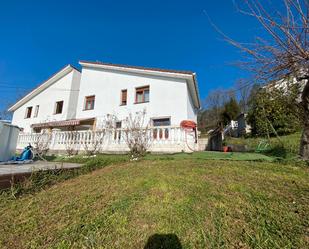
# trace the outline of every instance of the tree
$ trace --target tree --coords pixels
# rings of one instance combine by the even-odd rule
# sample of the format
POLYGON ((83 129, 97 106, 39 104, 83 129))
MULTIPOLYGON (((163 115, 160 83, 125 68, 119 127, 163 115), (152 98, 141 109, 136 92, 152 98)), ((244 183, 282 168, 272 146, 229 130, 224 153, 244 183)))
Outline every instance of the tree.
POLYGON ((252 85, 250 91, 248 99, 248 108, 247 106, 248 110, 252 105, 252 104, 255 100, 259 91, 260 91, 261 87, 261 85, 260 85, 256 83, 252 85))
POLYGON ((229 101, 226 104, 225 102, 223 110, 221 113, 221 119, 224 125, 227 125, 231 120, 235 120, 239 114, 240 112, 240 108, 238 103, 235 97, 231 97, 229 101))
POLYGON ((146 115, 146 111, 144 110, 140 112, 137 112, 133 115, 131 112, 124 122, 125 123, 124 134, 124 139, 130 151, 130 155, 134 158, 138 158, 145 155, 147 151, 151 144, 151 140, 152 140, 150 131, 148 123, 145 123, 146 115))
POLYGON ((111 114, 107 114, 95 128, 95 130, 89 131, 86 135, 86 140, 83 144, 84 149, 86 154, 89 156, 95 155, 96 153, 100 152, 103 146, 104 138, 105 140, 106 135, 111 134, 116 127, 116 121, 118 120, 116 116, 111 114))
POLYGON ((252 87, 251 81, 250 83, 249 83, 244 80, 241 79, 236 82, 235 87, 239 93, 239 103, 240 109, 242 113, 246 113, 248 112, 248 108, 249 102, 250 94, 252 87))
POLYGON ((290 84, 285 88, 274 87, 272 88, 262 88, 256 93, 255 98, 252 99, 249 110, 248 115, 248 121, 251 126, 253 135, 263 136, 267 135, 268 137, 271 135, 283 135, 291 133, 296 131, 300 129, 300 121, 302 116, 301 109, 298 105, 297 98, 299 94, 298 88, 296 84, 290 85, 290 84))
POLYGON ((76 148, 76 140, 78 136, 78 132, 74 127, 70 127, 69 130, 68 132, 67 130, 67 140, 65 145, 65 149, 68 156, 72 156, 78 154, 78 150, 76 148))
POLYGON ((40 133, 38 133, 34 134, 33 146, 34 154, 40 159, 45 160, 44 157, 48 152, 49 150, 52 137, 52 135, 50 131, 46 129, 42 129, 40 133))
POLYGON ((12 113, 8 111, 9 107, 11 106, 26 95, 27 91, 26 93, 25 89, 16 88, 14 91, 15 91, 15 95, 13 99, 3 98, 5 99, 0 99, 0 120, 11 120, 12 118, 12 113))
POLYGON ((1 106, 0 113, 0 120, 10 120, 12 118, 12 114, 9 112, 8 111, 8 107, 10 106, 10 102, 6 101, 3 101, 3 99, 0 103, 0 108, 1 106))
POLYGON ((309 1, 305 0, 282 0, 283 7, 284 11, 276 4, 277 9, 274 10, 268 5, 269 1, 253 0, 244 0, 241 8, 237 3, 235 5, 240 13, 250 16, 256 19, 267 34, 266 39, 258 36, 253 43, 249 43, 243 44, 232 39, 219 30, 218 31, 223 35, 227 42, 237 47, 249 57, 247 61, 241 64, 242 67, 251 71, 255 76, 255 80, 260 82, 279 81, 293 77, 299 85, 304 84, 301 95, 301 107, 304 115, 302 120, 303 130, 300 146, 300 154, 303 159, 309 160, 309 39, 309 1))
POLYGON ((200 113, 199 118, 199 127, 205 130, 213 129, 217 127, 221 122, 221 115, 224 105, 229 99, 229 95, 227 91, 221 89, 217 89, 210 92, 205 100, 205 109, 200 113))

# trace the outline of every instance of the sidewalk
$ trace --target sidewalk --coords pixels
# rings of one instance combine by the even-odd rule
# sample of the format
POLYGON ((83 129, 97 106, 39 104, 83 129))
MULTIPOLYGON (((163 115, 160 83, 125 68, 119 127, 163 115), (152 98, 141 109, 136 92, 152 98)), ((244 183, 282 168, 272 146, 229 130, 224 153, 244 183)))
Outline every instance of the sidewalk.
POLYGON ((33 171, 44 170, 67 169, 71 169, 78 168, 82 166, 81 164, 69 163, 58 162, 54 162, 36 161, 36 162, 29 164, 16 164, 0 165, 0 189, 3 188, 9 187, 13 178, 15 182, 16 181, 22 180, 30 176, 33 171))

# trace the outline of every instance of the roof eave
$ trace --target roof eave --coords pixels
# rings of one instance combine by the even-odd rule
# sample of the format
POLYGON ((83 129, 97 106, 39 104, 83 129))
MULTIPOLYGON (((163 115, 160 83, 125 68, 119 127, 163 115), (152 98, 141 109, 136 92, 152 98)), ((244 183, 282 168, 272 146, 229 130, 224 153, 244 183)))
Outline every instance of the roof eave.
POLYGON ((195 90, 196 95, 197 99, 197 106, 195 106, 199 109, 201 109, 201 105, 200 100, 198 84, 197 80, 196 73, 193 74, 193 79, 195 90))
POLYGON ((145 68, 137 68, 121 66, 104 64, 94 63, 83 61, 79 61, 79 64, 84 67, 97 68, 109 70, 113 70, 118 71, 136 73, 141 73, 154 75, 172 77, 187 79, 193 75, 195 73, 189 73, 173 72, 154 70, 153 70, 145 68))

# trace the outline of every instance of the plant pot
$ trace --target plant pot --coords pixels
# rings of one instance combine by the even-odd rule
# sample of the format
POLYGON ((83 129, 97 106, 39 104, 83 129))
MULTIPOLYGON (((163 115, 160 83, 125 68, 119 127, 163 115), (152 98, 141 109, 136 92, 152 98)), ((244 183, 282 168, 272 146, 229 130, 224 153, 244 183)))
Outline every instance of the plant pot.
POLYGON ((229 147, 227 146, 223 146, 223 152, 228 152, 229 151, 229 147))

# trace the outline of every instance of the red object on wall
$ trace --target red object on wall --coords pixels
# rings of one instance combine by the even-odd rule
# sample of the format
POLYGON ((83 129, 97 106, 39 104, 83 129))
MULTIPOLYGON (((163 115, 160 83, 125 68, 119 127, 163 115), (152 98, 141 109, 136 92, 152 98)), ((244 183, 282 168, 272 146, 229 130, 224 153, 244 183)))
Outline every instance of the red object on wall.
POLYGON ((196 129, 197 125, 194 121, 188 120, 183 120, 182 122, 181 120, 180 126, 185 129, 194 129, 192 130, 196 129))
POLYGON ((195 143, 197 143, 197 125, 194 121, 188 120, 183 120, 182 122, 181 120, 180 127, 183 128, 185 131, 187 137, 187 133, 192 133, 193 131, 195 139, 195 143))

